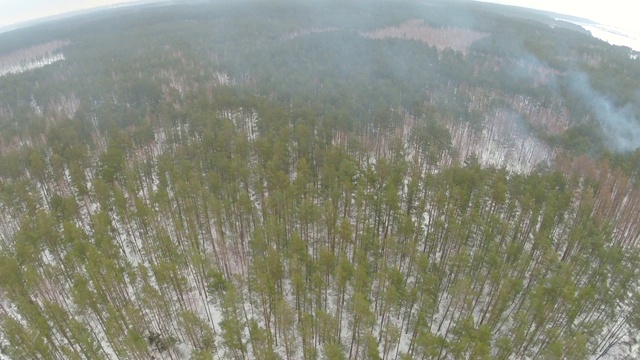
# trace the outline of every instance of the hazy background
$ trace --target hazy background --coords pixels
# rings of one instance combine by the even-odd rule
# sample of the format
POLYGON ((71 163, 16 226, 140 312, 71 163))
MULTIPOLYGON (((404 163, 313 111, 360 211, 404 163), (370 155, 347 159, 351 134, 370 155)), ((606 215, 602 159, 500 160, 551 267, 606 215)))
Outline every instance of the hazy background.
MULTIPOLYGON (((605 27, 584 26, 596 37, 617 45, 625 45, 640 51, 640 24, 637 20, 637 13, 633 7, 633 3, 626 0, 591 1, 571 0, 500 0, 498 1, 485 1, 550 11, 586 18, 605 25, 605 27)), ((23 22, 76 11, 108 6, 121 6, 138 3, 153 2, 158 0, 55 0, 51 1, 43 0, 0 0, 0 31, 10 29, 23 22)))
POLYGON ((479 0, 485 2, 498 3, 548 11, 585 18, 606 26, 595 26, 581 23, 577 23, 592 33, 593 36, 606 41, 612 44, 628 46, 637 51, 640 51, 640 22, 637 20, 638 16, 634 3, 627 0, 586 1, 574 0, 509 0, 489 1, 479 0))
MULTIPOLYGON (((627 0, 590 1, 570 0, 502 0, 492 2, 552 11, 586 18, 609 25, 613 25, 631 30, 640 31, 640 24, 637 20, 637 13, 633 8, 632 3, 627 0)), ((5 26, 39 18, 60 14, 72 11, 104 6, 141 2, 136 0, 68 0, 64 1, 58 0, 51 1, 45 0, 0 0, 0 26, 5 26)))

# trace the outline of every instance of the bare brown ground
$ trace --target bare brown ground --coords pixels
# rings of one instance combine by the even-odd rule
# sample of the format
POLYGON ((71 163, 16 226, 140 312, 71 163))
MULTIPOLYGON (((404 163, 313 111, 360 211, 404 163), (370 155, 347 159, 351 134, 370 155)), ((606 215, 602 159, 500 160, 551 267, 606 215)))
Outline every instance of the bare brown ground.
POLYGON ((487 34, 461 28, 450 27, 442 28, 434 28, 424 23, 423 20, 416 19, 412 19, 398 26, 392 27, 388 27, 360 34, 365 37, 378 40, 391 38, 417 40, 432 46, 441 51, 447 48, 466 54, 469 46, 474 42, 488 35, 487 34))

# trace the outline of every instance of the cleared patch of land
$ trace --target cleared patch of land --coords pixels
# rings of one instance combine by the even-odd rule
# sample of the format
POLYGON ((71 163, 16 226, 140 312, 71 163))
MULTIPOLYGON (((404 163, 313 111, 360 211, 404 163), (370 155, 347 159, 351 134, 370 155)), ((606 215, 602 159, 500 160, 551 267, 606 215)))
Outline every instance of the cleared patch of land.
POLYGON ((455 51, 459 51, 465 54, 470 45, 474 42, 488 35, 487 34, 467 29, 454 27, 436 28, 424 23, 424 21, 419 19, 411 19, 398 26, 388 27, 360 34, 368 38, 381 40, 391 38, 417 40, 435 47, 440 51, 449 48, 455 51))

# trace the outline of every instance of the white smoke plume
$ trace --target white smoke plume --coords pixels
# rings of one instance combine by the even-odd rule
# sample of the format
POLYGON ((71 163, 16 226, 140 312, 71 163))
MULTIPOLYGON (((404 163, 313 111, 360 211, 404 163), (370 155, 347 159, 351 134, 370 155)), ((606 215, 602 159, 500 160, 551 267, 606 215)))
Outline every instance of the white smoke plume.
POLYGON ((624 152, 628 151, 632 151, 640 147, 640 122, 637 117, 630 104, 628 104, 621 108, 616 108, 611 101, 595 91, 591 86, 587 75, 583 73, 574 73, 569 76, 572 90, 587 104, 601 126, 606 137, 607 143, 612 150, 624 152))

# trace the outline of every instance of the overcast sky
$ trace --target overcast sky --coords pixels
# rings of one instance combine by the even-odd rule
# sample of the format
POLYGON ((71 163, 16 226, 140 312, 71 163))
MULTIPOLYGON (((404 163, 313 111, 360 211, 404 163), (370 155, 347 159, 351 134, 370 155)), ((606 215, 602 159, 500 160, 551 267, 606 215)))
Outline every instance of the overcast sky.
POLYGON ((135 2, 132 0, 0 0, 0 26, 4 26, 11 25, 26 21, 64 13, 77 10, 88 9, 103 6, 135 2))
MULTIPOLYGON (((552 11, 583 17, 606 24, 620 27, 640 32, 640 21, 637 20, 638 14, 635 10, 634 2, 629 0, 499 0, 491 2, 497 2, 552 11)), ((38 18, 59 14, 75 10, 86 9, 100 6, 134 2, 134 0, 0 0, 0 27, 38 18)))

